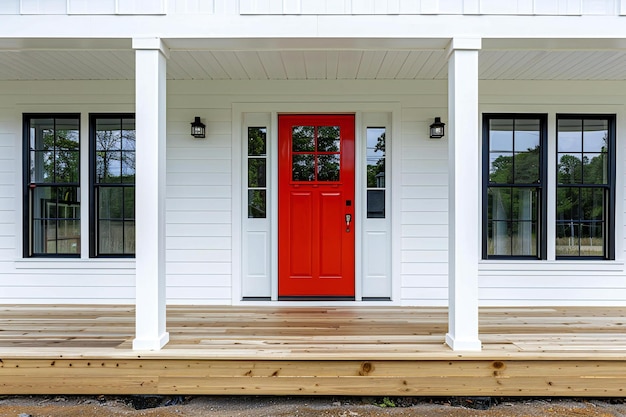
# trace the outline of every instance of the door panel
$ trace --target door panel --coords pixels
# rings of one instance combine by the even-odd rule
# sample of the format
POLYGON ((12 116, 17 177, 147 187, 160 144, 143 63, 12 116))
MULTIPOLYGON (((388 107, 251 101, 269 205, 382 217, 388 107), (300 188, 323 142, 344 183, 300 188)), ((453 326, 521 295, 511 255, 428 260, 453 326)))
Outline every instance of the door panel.
POLYGON ((290 245, 292 249, 290 254, 291 264, 291 275, 300 279, 313 277, 313 243, 310 238, 313 232, 311 220, 313 213, 313 209, 312 193, 308 192, 293 192, 291 195, 290 218, 291 216, 290 233, 290 245))
POLYGON ((342 193, 321 193, 320 210, 320 214, 321 218, 326 219, 326 223, 320 230, 320 277, 325 278, 340 278, 342 274, 343 253, 342 252, 342 238, 345 231, 344 216, 341 215, 345 204, 342 193))
POLYGON ((281 115, 279 122, 279 297, 354 297, 354 139, 354 115, 281 115), (346 224, 346 216, 350 216, 350 223, 346 224))

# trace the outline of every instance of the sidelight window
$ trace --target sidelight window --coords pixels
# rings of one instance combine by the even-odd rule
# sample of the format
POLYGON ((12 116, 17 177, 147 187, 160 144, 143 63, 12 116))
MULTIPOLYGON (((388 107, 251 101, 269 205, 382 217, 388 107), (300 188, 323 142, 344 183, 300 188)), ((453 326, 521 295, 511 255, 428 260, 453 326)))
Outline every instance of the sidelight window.
POLYGON ((267 218, 267 172, 268 168, 267 159, 267 127, 248 127, 248 150, 247 154, 248 174, 248 218, 267 218))
POLYGON ((367 218, 385 218, 385 201, 386 179, 386 156, 385 151, 386 131, 386 127, 368 127, 366 131, 367 140, 366 157, 367 165, 366 169, 367 181, 367 218))

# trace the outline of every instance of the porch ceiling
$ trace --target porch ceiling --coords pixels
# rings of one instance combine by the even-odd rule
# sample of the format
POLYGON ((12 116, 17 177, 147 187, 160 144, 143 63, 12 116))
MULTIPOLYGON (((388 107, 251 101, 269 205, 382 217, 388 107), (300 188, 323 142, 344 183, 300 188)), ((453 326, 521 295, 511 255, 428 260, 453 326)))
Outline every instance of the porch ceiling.
MULTIPOLYGON (((416 80, 442 80, 447 78, 447 66, 445 49, 420 50, 398 49, 356 49, 322 50, 308 49, 270 50, 228 50, 217 48, 209 50, 172 50, 167 71, 168 80, 308 80, 312 79, 331 80, 416 80)), ((626 52, 622 49, 588 49, 582 50, 560 49, 543 50, 539 49, 482 49, 479 56, 479 78, 483 80, 626 80, 626 52)), ((134 80, 134 51, 126 48, 112 49, 44 49, 0 49, 0 80, 134 80)))

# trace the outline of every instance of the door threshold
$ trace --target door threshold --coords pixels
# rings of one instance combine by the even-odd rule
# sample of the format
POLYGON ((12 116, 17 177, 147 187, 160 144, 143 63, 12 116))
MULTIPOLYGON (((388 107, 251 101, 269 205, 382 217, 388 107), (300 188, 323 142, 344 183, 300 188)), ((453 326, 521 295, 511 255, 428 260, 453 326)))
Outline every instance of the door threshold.
POLYGON ((279 296, 277 301, 355 301, 355 296, 279 296))

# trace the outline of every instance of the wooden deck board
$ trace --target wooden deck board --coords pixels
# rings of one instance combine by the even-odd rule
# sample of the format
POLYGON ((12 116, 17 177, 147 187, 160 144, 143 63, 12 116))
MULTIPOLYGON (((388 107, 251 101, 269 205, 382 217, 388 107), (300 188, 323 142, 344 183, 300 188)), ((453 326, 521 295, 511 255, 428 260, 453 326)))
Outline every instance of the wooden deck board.
POLYGON ((623 396, 626 385, 626 308, 547 307, 537 308, 481 308, 480 313, 480 335, 483 346, 482 352, 454 352, 443 343, 447 327, 447 310, 443 308, 349 307, 168 307, 168 328, 171 342, 159 352, 136 352, 131 349, 134 332, 134 309, 128 306, 6 306, 0 306, 0 392, 8 394, 147 394, 281 394, 368 395, 374 390, 379 395, 552 395, 623 396))

